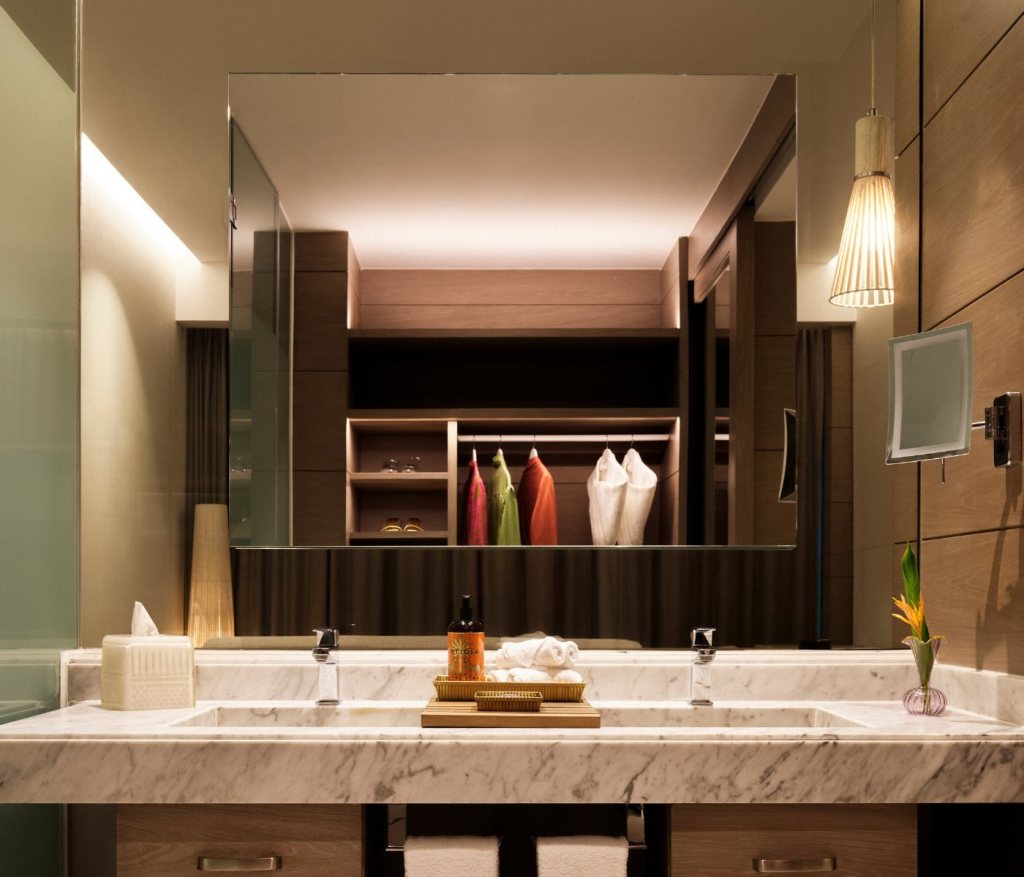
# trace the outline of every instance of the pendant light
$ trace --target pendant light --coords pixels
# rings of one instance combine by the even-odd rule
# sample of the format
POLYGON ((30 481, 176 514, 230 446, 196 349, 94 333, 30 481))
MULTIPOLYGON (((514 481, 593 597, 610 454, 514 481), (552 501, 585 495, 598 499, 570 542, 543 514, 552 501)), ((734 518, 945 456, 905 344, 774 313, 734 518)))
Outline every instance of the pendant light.
POLYGON ((852 192, 843 231, 830 298, 832 304, 849 307, 873 307, 893 304, 894 294, 894 199, 892 179, 892 120, 877 113, 875 105, 875 8, 872 0, 871 19, 871 108, 868 114, 857 121, 855 129, 855 171, 852 192))

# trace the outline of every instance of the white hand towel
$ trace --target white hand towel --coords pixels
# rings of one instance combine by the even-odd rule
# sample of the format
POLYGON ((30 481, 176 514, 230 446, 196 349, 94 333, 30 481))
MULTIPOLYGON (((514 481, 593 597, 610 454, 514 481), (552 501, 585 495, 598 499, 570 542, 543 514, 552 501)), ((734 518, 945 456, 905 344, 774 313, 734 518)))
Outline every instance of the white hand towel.
POLYGON ((570 836, 566 837, 543 837, 536 840, 538 877, 627 877, 628 843, 625 837, 589 836, 570 836))
POLYGON ((465 873, 480 877, 498 877, 498 839, 493 837, 449 836, 411 836, 406 839, 404 848, 405 876, 410 877, 449 877, 453 874, 465 873))
POLYGON ((550 682, 578 683, 583 681, 582 676, 574 670, 549 670, 538 668, 512 668, 491 670, 487 675, 486 680, 492 682, 544 683, 550 682))
POLYGON ((553 637, 544 637, 503 643, 499 649, 496 658, 497 666, 502 669, 535 667, 557 669, 572 669, 579 657, 579 647, 573 642, 559 640, 553 637))
POLYGON ((645 464, 636 450, 631 448, 624 457, 622 465, 629 477, 618 534, 617 544, 621 546, 633 546, 644 545, 644 531, 653 501, 657 484, 657 474, 645 464))
POLYGON ((628 475, 610 450, 606 448, 587 481, 587 489, 592 538, 593 545, 613 545, 618 537, 628 481, 628 475))

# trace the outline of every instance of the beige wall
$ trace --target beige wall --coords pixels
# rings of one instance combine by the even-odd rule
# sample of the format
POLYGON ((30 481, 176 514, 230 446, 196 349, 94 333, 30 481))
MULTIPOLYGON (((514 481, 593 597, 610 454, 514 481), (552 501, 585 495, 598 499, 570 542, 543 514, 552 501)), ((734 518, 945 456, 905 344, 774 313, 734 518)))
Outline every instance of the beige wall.
POLYGON ((184 414, 184 331, 175 324, 176 284, 180 269, 196 262, 155 215, 89 144, 82 144, 81 339, 81 645, 97 646, 104 634, 128 632, 134 600, 144 602, 162 632, 179 633, 183 630, 182 584, 185 447, 184 414))

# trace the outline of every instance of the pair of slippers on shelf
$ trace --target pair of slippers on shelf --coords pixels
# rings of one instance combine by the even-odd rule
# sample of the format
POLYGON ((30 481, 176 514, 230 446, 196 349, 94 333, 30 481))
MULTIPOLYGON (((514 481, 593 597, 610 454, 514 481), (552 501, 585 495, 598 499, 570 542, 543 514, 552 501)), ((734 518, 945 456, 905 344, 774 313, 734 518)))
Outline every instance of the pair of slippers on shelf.
POLYGON ((399 518, 388 518, 383 525, 379 528, 379 532, 384 533, 422 533, 424 530, 421 519, 415 517, 411 517, 403 524, 399 518))

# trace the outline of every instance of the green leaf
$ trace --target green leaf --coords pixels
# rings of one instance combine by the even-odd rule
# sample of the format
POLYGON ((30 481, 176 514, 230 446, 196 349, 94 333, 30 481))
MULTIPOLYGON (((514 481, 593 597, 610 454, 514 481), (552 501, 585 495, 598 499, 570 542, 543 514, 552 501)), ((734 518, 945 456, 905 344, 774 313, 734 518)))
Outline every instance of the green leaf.
MULTIPOLYGON (((908 541, 901 562, 901 566, 904 583, 904 592, 907 602, 916 608, 919 606, 921 597, 920 580, 916 556, 908 541)), ((922 616, 921 635, 926 642, 930 639, 930 634, 926 620, 922 616)))
POLYGON ((901 566, 904 583, 904 592, 907 602, 916 609, 920 603, 920 583, 917 560, 909 541, 901 560, 901 566))

